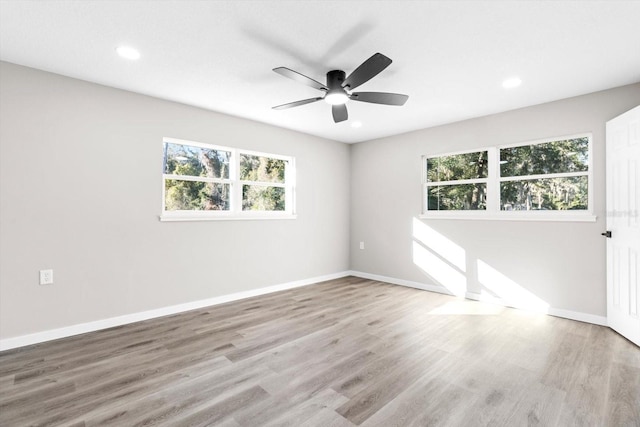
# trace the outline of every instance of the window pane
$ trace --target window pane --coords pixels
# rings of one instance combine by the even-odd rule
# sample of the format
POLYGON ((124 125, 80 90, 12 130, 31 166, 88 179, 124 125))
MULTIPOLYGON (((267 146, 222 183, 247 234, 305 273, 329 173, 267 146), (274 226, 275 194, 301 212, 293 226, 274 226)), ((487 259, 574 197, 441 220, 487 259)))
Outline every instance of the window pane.
POLYGON ((269 187, 261 186, 243 185, 243 193, 242 210, 262 211, 285 211, 285 188, 279 187, 269 187))
POLYGON ((501 183, 501 210, 586 210, 588 206, 588 176, 583 176, 573 177, 515 181, 501 183))
POLYGON ((432 182, 447 181, 467 179, 486 178, 488 176, 487 165, 487 151, 478 152, 428 158, 427 161, 427 181, 432 182))
POLYGON ((240 180, 263 182, 268 182, 285 183, 285 168, 287 161, 268 157, 259 156, 244 154, 240 154, 240 180))
POLYGON ((589 138, 584 137, 540 144, 500 149, 500 173, 502 177, 572 172, 587 171, 589 162, 588 153, 589 138))
POLYGON ((185 145, 169 143, 165 143, 165 156, 164 173, 169 174, 229 179, 229 164, 231 153, 227 151, 217 150, 185 145))
POLYGON ((486 210, 486 184, 462 184, 460 185, 449 185, 428 187, 428 210, 486 210))
POLYGON ((229 203, 230 185, 228 184, 194 181, 189 181, 165 179, 165 211, 186 210, 204 211, 213 210, 229 210, 229 203))

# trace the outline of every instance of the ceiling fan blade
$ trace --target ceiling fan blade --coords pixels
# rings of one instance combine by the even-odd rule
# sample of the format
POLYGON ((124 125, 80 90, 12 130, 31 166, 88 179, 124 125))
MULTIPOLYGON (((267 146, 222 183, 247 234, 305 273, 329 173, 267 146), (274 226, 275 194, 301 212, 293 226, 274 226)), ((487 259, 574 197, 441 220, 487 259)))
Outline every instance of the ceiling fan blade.
POLYGON ((280 105, 272 107, 272 109, 278 110, 291 108, 315 102, 320 100, 324 98, 321 97, 316 97, 318 98, 312 98, 298 101, 280 105))
POLYGON ((380 104, 400 106, 404 105, 408 98, 408 95, 392 93, 374 92, 355 92, 351 94, 350 99, 356 101, 380 104))
POLYGON ((352 72, 344 81, 342 87, 348 87, 352 90, 366 82, 378 74, 391 64, 392 60, 380 53, 376 53, 368 59, 352 72))
POLYGON ((294 80, 298 82, 314 88, 320 90, 328 91, 328 88, 323 84, 317 81, 297 72, 292 70, 285 67, 280 67, 272 69, 273 71, 283 76, 294 80))
POLYGON ((332 111, 334 122, 336 123, 344 121, 348 119, 348 114, 347 110, 346 105, 342 104, 340 105, 333 105, 332 107, 332 111))

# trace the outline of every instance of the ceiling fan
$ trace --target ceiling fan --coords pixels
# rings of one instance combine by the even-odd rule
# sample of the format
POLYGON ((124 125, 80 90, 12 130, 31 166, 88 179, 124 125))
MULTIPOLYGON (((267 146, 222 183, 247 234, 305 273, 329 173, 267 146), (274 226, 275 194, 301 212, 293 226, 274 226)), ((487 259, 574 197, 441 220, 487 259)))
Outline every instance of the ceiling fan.
POLYGON ((349 100, 379 104, 401 106, 407 101, 408 96, 402 94, 378 92, 351 92, 357 87, 368 81, 390 65, 393 61, 381 53, 376 53, 358 67, 347 77, 343 70, 333 70, 328 72, 326 85, 297 72, 285 67, 280 67, 272 69, 277 73, 324 92, 324 96, 312 98, 275 106, 273 109, 280 110, 299 106, 323 100, 332 105, 332 113, 334 122, 338 123, 348 119, 348 112, 345 104, 349 100))

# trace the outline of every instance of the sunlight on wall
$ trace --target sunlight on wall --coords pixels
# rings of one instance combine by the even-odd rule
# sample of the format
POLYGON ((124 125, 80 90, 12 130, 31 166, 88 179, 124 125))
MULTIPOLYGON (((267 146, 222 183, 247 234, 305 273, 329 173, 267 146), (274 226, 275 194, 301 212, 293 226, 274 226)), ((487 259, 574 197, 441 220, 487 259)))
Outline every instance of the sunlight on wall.
POLYGON ((483 290, 482 294, 488 300, 497 298, 505 304, 514 307, 532 311, 546 313, 550 305, 536 296, 500 272, 481 260, 477 260, 477 265, 478 281, 496 296, 492 298, 489 293, 483 290))
POLYGON ((466 279, 465 275, 444 261, 436 255, 416 241, 413 241, 413 262, 440 285, 444 287, 453 294, 457 296, 464 296, 466 291, 466 279))
POLYGON ((456 296, 464 296, 467 290, 466 267, 466 255, 464 249, 417 218, 413 218, 413 262, 440 285, 456 296))
POLYGON ((418 241, 456 267, 462 272, 466 272, 466 261, 464 249, 417 218, 413 218, 413 238, 418 241))
MULTIPOLYGON (((466 273, 466 251, 461 247, 417 218, 413 218, 413 262, 432 279, 455 296, 466 296, 468 281, 466 273)), ((477 270, 477 281, 485 288, 481 292, 481 301, 491 302, 537 312, 547 313, 550 305, 497 270, 481 260, 476 260, 477 270)), ((431 314, 496 314, 493 309, 471 304, 448 304, 434 310, 431 314)))

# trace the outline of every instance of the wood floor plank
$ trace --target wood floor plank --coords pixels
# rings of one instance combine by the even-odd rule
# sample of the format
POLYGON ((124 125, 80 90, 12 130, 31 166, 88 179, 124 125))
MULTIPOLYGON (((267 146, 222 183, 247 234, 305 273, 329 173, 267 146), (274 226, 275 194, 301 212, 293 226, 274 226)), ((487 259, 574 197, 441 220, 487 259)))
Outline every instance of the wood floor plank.
MULTIPOLYGON (((231 396, 218 403, 212 404, 200 409, 196 412, 188 417, 176 420, 181 426, 208 426, 216 424, 230 416, 236 411, 245 406, 249 406, 266 398, 269 394, 259 386, 254 386, 231 396)), ((146 425, 145 422, 140 425, 146 425)))
POLYGON ((270 394, 269 398, 253 406, 244 408, 234 414, 234 418, 240 425, 248 427, 262 427, 269 424, 276 425, 289 423, 296 420, 293 418, 310 405, 315 405, 320 408, 329 410, 337 415, 333 410, 349 399, 343 396, 330 389, 325 389, 320 391, 308 399, 293 399, 283 394, 274 395, 270 394))
POLYGON ((200 407, 217 403, 229 395, 258 385, 261 380, 274 373, 264 366, 241 366, 228 363, 224 363, 219 367, 203 365, 186 373, 182 373, 179 379, 171 381, 171 387, 164 387, 161 380, 147 383, 147 393, 128 394, 125 399, 116 399, 113 405, 104 405, 98 410, 93 410, 85 417, 87 426, 92 425, 100 426, 107 425, 113 421, 115 425, 134 425, 138 424, 155 425, 162 424, 163 420, 177 417, 182 414, 188 414, 195 411, 200 407))
POLYGON ((605 415, 606 394, 602 392, 608 388, 613 355, 608 347, 596 339, 589 342, 585 349, 583 361, 575 367, 575 373, 574 382, 570 388, 566 390, 566 395, 560 420, 562 425, 571 426, 596 425, 605 415))
MULTIPOLYGON (((523 393, 509 415, 505 424, 507 426, 522 425, 537 426, 558 425, 558 420, 563 400, 566 394, 563 390, 548 386, 541 383, 533 383, 528 386, 527 392, 523 393)), ((565 424, 560 423, 561 426, 565 424)))
POLYGON ((611 373, 606 418, 605 424, 613 426, 640 426, 640 368, 618 363, 613 363, 611 367, 611 373))
MULTIPOLYGON (((507 362, 495 363, 492 359, 482 360, 472 359, 454 375, 449 376, 452 383, 473 393, 477 398, 463 419, 462 424, 470 425, 508 425, 507 420, 516 405, 531 388, 536 386, 538 382, 538 375, 516 365, 507 362)), ((468 354, 464 353, 458 357, 468 357, 468 354)))
POLYGON ((453 386, 448 380, 451 376, 455 376, 455 371, 459 365, 459 361, 454 355, 435 364, 437 369, 420 377, 383 407, 361 424, 364 427, 382 426, 397 427, 416 425, 444 425, 445 418, 462 416, 465 412, 456 411, 454 414, 451 410, 462 402, 468 407, 472 406, 475 397, 472 392, 466 391, 459 387, 453 386), (447 399, 440 398, 447 395, 447 399), (442 374, 435 371, 440 370, 442 374))
POLYGON ((385 373, 377 377, 375 382, 352 397, 350 401, 338 408, 337 412, 356 425, 360 424, 384 406, 409 386, 421 377, 415 374, 425 367, 432 366, 442 359, 448 357, 446 353, 440 350, 431 348, 420 341, 414 345, 406 349, 405 357, 396 360, 395 364, 389 367, 385 373))
POLYGON ((568 332, 557 335, 554 340, 554 345, 549 357, 542 376, 542 383, 564 390, 569 389, 575 382, 577 373, 575 368, 585 361, 585 354, 584 349, 588 339, 583 336, 568 332))
MULTIPOLYGON (((287 426, 292 427, 298 427, 301 425, 307 424, 324 409, 327 409, 335 415, 337 415, 332 408, 338 406, 349 399, 337 393, 330 389, 324 389, 316 395, 309 399, 301 402, 289 410, 284 412, 279 417, 261 425, 272 427, 276 426, 283 427, 287 426)), ((311 424, 314 425, 324 425, 322 424, 311 424)), ((323 418, 327 417, 326 413, 323 418)))
POLYGON ((0 353, 0 426, 157 426, 210 425, 234 427, 273 426, 476 426, 640 426, 640 349, 608 328, 491 305, 355 277, 348 277, 122 326, 0 353))

